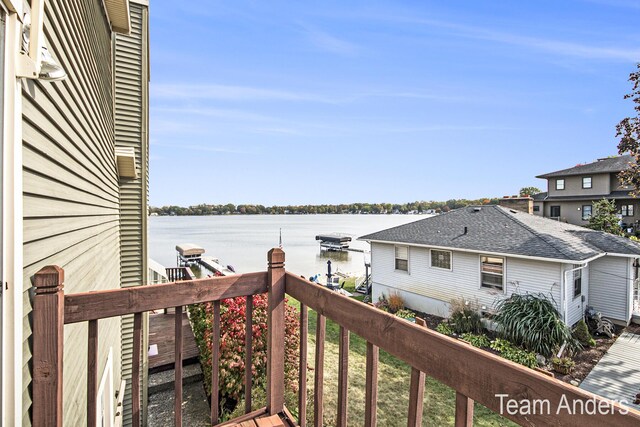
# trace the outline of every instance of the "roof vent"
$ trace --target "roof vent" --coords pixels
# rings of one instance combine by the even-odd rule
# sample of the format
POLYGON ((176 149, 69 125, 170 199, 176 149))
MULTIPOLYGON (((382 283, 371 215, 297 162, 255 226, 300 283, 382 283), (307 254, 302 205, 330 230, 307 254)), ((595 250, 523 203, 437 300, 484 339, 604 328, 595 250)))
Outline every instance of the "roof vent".
POLYGON ((480 212, 482 208, 480 207, 474 207, 473 210, 475 212, 480 212))
POLYGON ((518 211, 513 209, 510 209, 510 212, 514 214, 518 213, 518 211))

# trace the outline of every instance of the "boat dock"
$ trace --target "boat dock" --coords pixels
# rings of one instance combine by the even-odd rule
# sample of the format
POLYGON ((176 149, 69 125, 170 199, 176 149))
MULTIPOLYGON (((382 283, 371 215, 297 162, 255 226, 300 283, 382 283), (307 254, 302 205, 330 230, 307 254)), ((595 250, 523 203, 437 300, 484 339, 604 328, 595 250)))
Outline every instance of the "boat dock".
POLYGON ((207 256, 202 256, 198 261, 199 264, 203 266, 207 269, 212 272, 217 272, 225 276, 237 274, 234 267, 228 265, 226 266, 220 264, 218 259, 213 257, 207 256))
POLYGON ((315 239, 320 242, 320 248, 325 250, 332 251, 344 251, 349 250, 349 245, 353 238, 350 235, 338 233, 330 233, 328 234, 322 234, 316 235, 315 239))

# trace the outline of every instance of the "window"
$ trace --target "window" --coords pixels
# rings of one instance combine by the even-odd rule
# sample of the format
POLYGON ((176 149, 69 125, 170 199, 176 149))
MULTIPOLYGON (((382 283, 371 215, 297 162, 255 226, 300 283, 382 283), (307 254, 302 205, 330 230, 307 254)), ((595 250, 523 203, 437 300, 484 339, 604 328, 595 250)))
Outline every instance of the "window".
POLYGON ((634 205, 630 204, 632 205, 622 205, 621 210, 621 214, 626 217, 629 216, 634 216, 634 205))
POLYGON ((556 182, 556 190, 564 190, 565 188, 565 180, 563 179, 557 179, 556 182))
POLYGON ((582 219, 585 220, 589 220, 589 219, 592 215, 592 205, 583 205, 582 208, 582 219))
MULTIPOLYGON (((574 288, 573 297, 575 298, 581 295, 582 275, 582 270, 575 270, 573 275, 574 279, 574 288)), ((576 265, 574 265, 574 268, 578 268, 582 266, 576 265)))
POLYGON ((585 189, 591 189, 592 187, 592 177, 583 177, 582 180, 582 188, 585 189))
POLYGON ((451 270, 451 252, 447 251, 435 250, 430 250, 431 260, 431 267, 436 268, 442 269, 451 270))
POLYGON ((550 217, 555 218, 559 218, 561 214, 561 211, 560 206, 550 206, 550 217))
POLYGON ((533 211, 535 212, 539 212, 540 211, 540 207, 541 206, 537 205, 533 207, 533 211))
POLYGON ((395 246, 395 270, 408 271, 408 246, 395 246))
POLYGON ((491 288, 503 290, 504 268, 504 258, 485 256, 481 256, 481 286, 491 288))

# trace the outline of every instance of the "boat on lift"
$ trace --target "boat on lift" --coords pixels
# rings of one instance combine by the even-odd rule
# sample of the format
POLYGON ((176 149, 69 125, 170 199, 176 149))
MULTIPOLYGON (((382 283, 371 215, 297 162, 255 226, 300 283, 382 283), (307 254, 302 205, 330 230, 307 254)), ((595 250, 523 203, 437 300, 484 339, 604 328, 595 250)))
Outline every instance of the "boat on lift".
POLYGON ((320 241, 320 246, 321 250, 334 251, 347 251, 352 240, 351 236, 347 234, 337 233, 330 233, 328 234, 322 234, 316 235, 315 240, 320 241))

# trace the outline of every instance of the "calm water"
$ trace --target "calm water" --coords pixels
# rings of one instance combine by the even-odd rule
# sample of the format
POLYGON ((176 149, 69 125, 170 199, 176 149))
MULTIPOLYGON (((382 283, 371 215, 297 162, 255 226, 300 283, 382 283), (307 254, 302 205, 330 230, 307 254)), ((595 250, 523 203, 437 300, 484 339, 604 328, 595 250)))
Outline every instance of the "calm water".
POLYGON ((149 217, 149 251, 152 258, 167 267, 176 265, 176 244, 185 243, 193 243, 204 247, 207 255, 218 258, 222 264, 230 264, 239 272, 252 272, 266 269, 266 257, 269 249, 278 246, 279 230, 282 229, 283 248, 286 253, 286 270, 307 276, 326 272, 326 261, 331 258, 333 268, 345 273, 364 274, 364 254, 357 252, 321 252, 315 238, 317 234, 336 232, 350 234, 354 238, 350 247, 369 250, 368 243, 355 240, 358 236, 425 218, 427 216, 398 215, 236 215, 238 216, 149 217))

